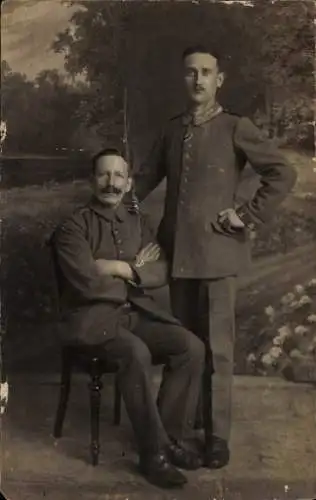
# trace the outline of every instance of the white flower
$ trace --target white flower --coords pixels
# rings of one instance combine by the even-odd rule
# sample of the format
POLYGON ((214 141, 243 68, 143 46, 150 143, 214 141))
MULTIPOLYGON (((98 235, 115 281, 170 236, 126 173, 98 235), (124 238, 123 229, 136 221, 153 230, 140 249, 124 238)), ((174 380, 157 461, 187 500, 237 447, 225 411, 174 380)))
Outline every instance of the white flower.
POLYGON ((309 352, 307 353, 312 353, 316 352, 316 343, 312 342, 309 346, 307 350, 309 352))
POLYGON ((251 364, 255 362, 256 361, 256 357, 254 353, 250 353, 247 358, 247 362, 251 364))
POLYGON ((280 336, 277 336, 273 338, 273 342, 272 340, 274 346, 279 346, 283 345, 284 341, 284 338, 280 336))
POLYGON ((274 308, 270 305, 265 308, 265 313, 268 317, 272 318, 275 314, 275 312, 274 308))
POLYGON ((287 305, 291 303, 291 302, 295 300, 295 295, 293 293, 289 293, 285 295, 281 298, 281 304, 283 305, 287 305))
POLYGON ((291 330, 288 325, 284 325, 278 329, 278 337, 284 339, 291 336, 292 333, 291 330))
POLYGON ((274 346, 270 349, 269 353, 271 357, 277 359, 275 358, 279 358, 283 351, 282 350, 279 346, 274 346))
POLYGON ((273 359, 270 355, 271 354, 267 353, 263 355, 261 359, 262 363, 266 366, 272 365, 274 360, 273 359))
POLYGON ((305 290, 303 286, 301 285, 296 285, 294 288, 295 292, 299 294, 303 294, 305 290))
POLYGON ((297 335, 304 335, 309 332, 309 329, 303 325, 299 325, 295 327, 294 332, 297 335))
POLYGON ((311 286, 316 286, 316 278, 311 279, 308 283, 308 286, 313 287, 311 286))
POLYGON ((298 306, 302 306, 306 304, 311 304, 312 302, 312 300, 308 295, 304 295, 300 298, 298 306))
POLYGON ((310 323, 316 323, 316 314, 312 314, 307 317, 307 322, 310 323))
POLYGON ((293 349, 290 353, 290 357, 294 359, 298 359, 303 357, 302 353, 297 349, 293 349))
POLYGON ((295 309, 299 307, 300 307, 299 302, 300 301, 295 300, 293 301, 289 304, 288 304, 291 309, 295 309))

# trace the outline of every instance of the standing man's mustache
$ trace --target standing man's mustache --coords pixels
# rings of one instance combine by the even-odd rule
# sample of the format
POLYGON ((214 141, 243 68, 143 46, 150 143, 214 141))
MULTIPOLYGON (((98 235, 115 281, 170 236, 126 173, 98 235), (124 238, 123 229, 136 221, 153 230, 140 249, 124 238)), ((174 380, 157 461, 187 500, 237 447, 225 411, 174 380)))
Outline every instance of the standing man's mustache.
POLYGON ((108 194, 120 194, 122 190, 114 186, 108 186, 100 189, 101 193, 108 194))
POLYGON ((204 87, 203 87, 199 85, 195 86, 195 91, 204 91, 205 90, 204 87))

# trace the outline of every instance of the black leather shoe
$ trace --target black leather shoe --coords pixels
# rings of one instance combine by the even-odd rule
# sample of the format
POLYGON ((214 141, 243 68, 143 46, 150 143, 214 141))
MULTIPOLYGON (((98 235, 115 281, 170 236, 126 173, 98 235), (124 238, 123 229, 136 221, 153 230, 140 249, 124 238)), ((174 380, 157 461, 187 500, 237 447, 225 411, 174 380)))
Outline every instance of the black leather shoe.
POLYGON ((161 453, 154 455, 144 456, 140 458, 139 466, 141 472, 146 478, 149 482, 161 488, 174 488, 181 487, 187 482, 187 478, 173 465, 169 461, 165 453, 161 452, 161 453))
POLYGON ((225 466, 229 463, 230 455, 228 444, 225 440, 216 436, 213 436, 212 441, 212 445, 210 449, 206 449, 205 453, 205 457, 204 463, 205 467, 212 469, 217 469, 221 468, 225 466))
POLYGON ((166 449, 167 456, 170 462, 175 466, 183 469, 190 470, 196 470, 202 467, 203 463, 201 459, 197 454, 192 451, 185 448, 178 442, 173 440, 169 446, 166 449))

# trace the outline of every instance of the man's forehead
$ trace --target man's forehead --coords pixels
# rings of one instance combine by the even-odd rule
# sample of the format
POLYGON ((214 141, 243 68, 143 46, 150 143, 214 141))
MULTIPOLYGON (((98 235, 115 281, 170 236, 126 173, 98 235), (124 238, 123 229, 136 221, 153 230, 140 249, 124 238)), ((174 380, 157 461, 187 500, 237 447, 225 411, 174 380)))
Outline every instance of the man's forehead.
POLYGON ((194 53, 189 55, 185 58, 184 63, 186 67, 202 67, 214 69, 217 65, 217 58, 208 53, 194 53))
POLYGON ((120 156, 116 155, 112 154, 114 155, 108 155, 102 156, 98 159, 97 164, 97 168, 98 170, 115 169, 122 170, 124 173, 128 171, 128 165, 124 158, 120 156))

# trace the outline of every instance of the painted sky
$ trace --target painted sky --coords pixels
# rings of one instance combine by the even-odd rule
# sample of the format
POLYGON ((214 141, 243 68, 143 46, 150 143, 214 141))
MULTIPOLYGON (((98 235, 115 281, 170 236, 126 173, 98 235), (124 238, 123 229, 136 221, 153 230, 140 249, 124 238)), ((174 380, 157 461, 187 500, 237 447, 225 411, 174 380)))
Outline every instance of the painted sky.
POLYGON ((51 45, 57 33, 64 30, 68 25, 70 18, 76 7, 68 7, 66 2, 62 0, 4 0, 2 6, 1 55, 1 59, 5 59, 10 65, 14 71, 25 73, 31 80, 40 70, 55 68, 63 70, 64 61, 62 55, 57 54, 51 49, 51 45))

